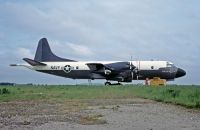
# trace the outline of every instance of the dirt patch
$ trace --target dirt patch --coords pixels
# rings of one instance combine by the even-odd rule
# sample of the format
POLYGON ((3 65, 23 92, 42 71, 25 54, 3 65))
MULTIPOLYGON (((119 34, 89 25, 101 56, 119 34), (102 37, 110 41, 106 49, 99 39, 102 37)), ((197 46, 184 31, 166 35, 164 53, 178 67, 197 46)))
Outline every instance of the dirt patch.
POLYGON ((94 115, 80 116, 79 119, 79 123, 83 125, 94 125, 107 124, 107 121, 101 118, 104 116, 100 114, 96 115, 98 114, 94 115))
POLYGON ((154 101, 144 99, 136 98, 133 99, 117 99, 95 100, 68 100, 60 102, 31 101, 10 102, 6 103, 0 103, 0 129, 6 129, 4 130, 14 129, 18 130, 35 129, 43 130, 44 129, 71 129, 84 130, 93 129, 97 130, 108 129, 125 129, 129 130, 134 129, 175 129, 181 130, 183 129, 198 130, 200 127, 200 110, 195 110, 183 108, 179 106, 169 105, 171 104, 158 103, 154 101))

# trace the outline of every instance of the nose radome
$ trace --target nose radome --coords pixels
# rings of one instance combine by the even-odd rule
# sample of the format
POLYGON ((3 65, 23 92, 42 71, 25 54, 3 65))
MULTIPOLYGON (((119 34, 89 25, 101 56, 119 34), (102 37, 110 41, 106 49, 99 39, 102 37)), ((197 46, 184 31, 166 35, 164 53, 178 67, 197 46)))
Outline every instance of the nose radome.
POLYGON ((179 68, 178 69, 176 74, 176 78, 178 78, 186 75, 186 73, 183 69, 179 68))

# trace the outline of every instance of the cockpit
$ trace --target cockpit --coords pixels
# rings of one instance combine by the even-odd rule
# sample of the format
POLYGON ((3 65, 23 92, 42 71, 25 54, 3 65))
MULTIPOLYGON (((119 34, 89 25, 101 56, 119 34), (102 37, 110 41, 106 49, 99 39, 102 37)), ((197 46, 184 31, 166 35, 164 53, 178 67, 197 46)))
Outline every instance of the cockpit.
POLYGON ((175 65, 171 62, 167 62, 167 67, 175 67, 175 65))

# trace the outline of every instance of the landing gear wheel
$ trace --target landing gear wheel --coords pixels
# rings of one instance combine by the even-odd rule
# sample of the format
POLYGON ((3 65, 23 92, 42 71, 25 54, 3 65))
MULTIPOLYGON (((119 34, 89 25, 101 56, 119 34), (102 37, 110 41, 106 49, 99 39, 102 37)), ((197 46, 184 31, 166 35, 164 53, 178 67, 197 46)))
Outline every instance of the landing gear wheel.
POLYGON ((119 81, 117 84, 118 85, 122 85, 119 81))
POLYGON ((105 82, 105 86, 108 86, 112 84, 109 82, 105 82))

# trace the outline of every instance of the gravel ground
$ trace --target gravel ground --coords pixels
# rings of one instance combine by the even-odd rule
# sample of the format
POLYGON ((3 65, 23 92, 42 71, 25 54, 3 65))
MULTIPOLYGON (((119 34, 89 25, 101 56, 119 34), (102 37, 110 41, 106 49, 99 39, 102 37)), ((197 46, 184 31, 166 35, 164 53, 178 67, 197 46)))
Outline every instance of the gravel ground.
POLYGON ((168 130, 200 130, 200 110, 188 109, 178 106, 156 102, 150 100, 135 98, 136 99, 106 100, 95 100, 73 101, 68 101, 61 103, 34 102, 18 102, 0 103, 0 129, 5 130, 25 130, 29 129, 34 130, 100 130, 157 130, 161 129, 168 130))

